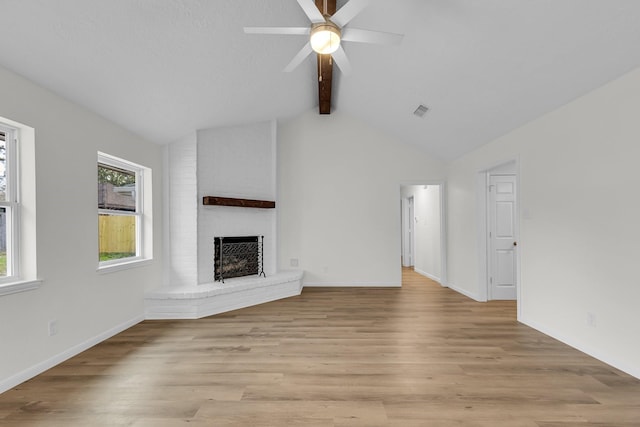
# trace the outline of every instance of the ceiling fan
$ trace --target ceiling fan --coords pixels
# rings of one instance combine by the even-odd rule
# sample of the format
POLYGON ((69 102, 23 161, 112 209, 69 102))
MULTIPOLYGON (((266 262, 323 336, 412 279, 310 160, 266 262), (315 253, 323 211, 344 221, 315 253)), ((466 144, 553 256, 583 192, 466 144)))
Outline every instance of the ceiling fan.
POLYGON ((309 27, 245 27, 244 32, 248 34, 293 35, 301 35, 310 37, 308 41, 283 70, 290 73, 305 60, 313 52, 317 52, 318 68, 319 96, 319 108, 320 114, 329 114, 331 102, 331 87, 333 64, 334 60, 344 75, 348 75, 351 71, 351 66, 342 45, 342 41, 393 45, 402 42, 403 35, 398 34, 347 27, 348 23, 369 4, 370 0, 350 0, 336 12, 336 0, 296 0, 311 22, 309 27))

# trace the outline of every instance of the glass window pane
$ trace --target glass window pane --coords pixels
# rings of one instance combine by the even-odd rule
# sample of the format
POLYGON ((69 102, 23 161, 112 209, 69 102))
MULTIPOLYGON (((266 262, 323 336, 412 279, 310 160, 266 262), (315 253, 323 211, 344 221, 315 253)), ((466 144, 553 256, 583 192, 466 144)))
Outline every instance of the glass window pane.
POLYGON ((106 261, 136 256, 136 216, 132 215, 117 215, 99 214, 99 261, 106 261))
POLYGON ((136 185, 136 173, 101 164, 98 164, 98 208, 116 210, 136 212, 136 207, 135 187, 136 185))

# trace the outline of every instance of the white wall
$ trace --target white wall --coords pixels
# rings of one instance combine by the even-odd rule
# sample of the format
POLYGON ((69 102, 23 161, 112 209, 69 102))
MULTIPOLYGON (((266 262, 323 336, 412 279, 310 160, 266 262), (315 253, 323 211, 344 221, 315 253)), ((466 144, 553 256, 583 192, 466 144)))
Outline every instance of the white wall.
POLYGON ((424 182, 441 179, 444 175, 441 164, 413 146, 406 145, 337 110, 330 115, 318 115, 316 111, 310 111, 290 121, 280 124, 278 141, 279 267, 283 269, 290 268, 290 259, 298 259, 300 268, 305 271, 305 285, 347 286, 368 285, 385 285, 400 286, 401 279, 400 184, 407 182, 424 182))
POLYGON ((38 289, 0 297, 0 391, 81 350, 93 342, 141 320, 143 316, 143 297, 145 288, 161 281, 162 238, 156 237, 153 241, 155 259, 145 266, 104 274, 97 273, 97 199, 96 164, 98 150, 152 168, 153 174, 153 232, 160 237, 162 229, 162 155, 160 146, 149 143, 90 112, 0 67, 0 117, 5 117, 35 128, 37 232, 37 271, 44 284, 38 289), (58 320, 59 334, 48 337, 48 321, 58 320))
POLYGON ((471 295, 479 295, 478 270, 469 266, 478 266, 476 179, 478 172, 511 159, 519 158, 520 180, 520 243, 521 272, 519 316, 520 320, 628 372, 640 377, 640 323, 637 316, 640 293, 637 264, 640 257, 640 170, 637 164, 640 157, 640 69, 564 106, 453 162, 448 176, 449 240, 449 283, 471 295), (596 327, 587 325, 588 312, 595 316, 596 327))

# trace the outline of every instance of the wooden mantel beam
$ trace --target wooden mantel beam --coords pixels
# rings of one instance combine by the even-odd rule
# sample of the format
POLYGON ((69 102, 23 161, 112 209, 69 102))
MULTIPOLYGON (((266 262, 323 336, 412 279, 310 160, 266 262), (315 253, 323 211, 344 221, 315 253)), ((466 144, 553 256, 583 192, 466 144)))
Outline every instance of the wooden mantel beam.
POLYGON ((275 201, 260 200, 222 197, 206 196, 203 199, 203 205, 208 206, 229 206, 236 207, 255 208, 270 209, 275 208, 275 201))

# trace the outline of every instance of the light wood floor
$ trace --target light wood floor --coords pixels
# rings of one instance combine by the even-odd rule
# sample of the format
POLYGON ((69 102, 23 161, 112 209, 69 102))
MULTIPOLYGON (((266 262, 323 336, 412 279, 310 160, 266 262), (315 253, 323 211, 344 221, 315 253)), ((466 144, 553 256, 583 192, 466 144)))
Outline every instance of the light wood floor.
POLYGON ((521 427, 581 426, 640 426, 640 381, 516 322, 514 302, 476 303, 408 270, 404 270, 403 289, 306 289, 301 296, 195 321, 145 321, 0 396, 0 425, 5 426, 228 426, 498 426, 521 427))

